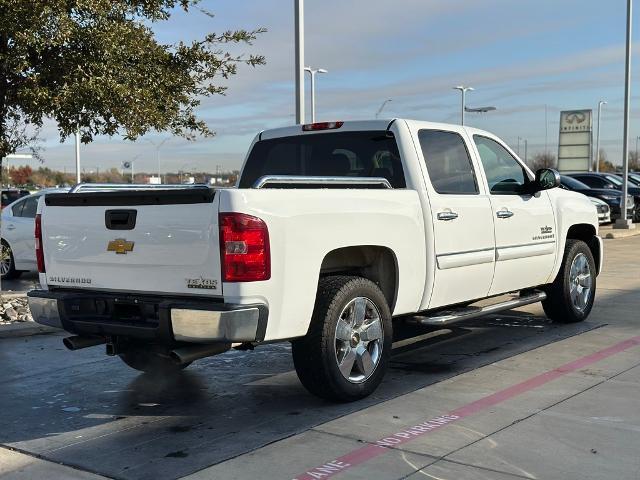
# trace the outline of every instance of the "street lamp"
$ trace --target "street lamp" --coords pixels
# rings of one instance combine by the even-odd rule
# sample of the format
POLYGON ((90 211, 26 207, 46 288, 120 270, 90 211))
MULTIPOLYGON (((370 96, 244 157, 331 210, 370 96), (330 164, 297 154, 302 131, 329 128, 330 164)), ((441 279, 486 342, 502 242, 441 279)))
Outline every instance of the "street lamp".
POLYGON ((158 173, 158 178, 161 184, 162 183, 161 176, 160 158, 159 153, 160 149, 162 146, 169 138, 168 137, 159 142, 155 142, 149 139, 145 139, 145 140, 153 145, 156 149, 156 157, 158 173))
POLYGON ((626 202, 628 191, 628 181, 629 131, 631 88, 631 50, 632 28, 632 0, 627 0, 626 37, 625 80, 624 126, 623 129, 623 165, 622 170, 623 179, 621 202, 621 217, 617 219, 614 228, 625 229, 631 229, 636 227, 627 216, 626 202))
POLYGON ((468 86, 460 85, 452 88, 461 92, 461 125, 464 125, 465 117, 465 95, 467 91, 474 91, 474 88, 468 86))
POLYGON ((596 162, 596 172, 599 172, 600 148, 600 125, 601 111, 602 105, 608 104, 606 101, 600 100, 598 103, 598 116, 597 121, 596 144, 596 152, 595 156, 596 162))
POLYGON ((310 73, 311 100, 311 123, 315 123, 315 75, 319 73, 321 74, 329 72, 325 69, 320 68, 318 69, 314 69, 311 67, 305 67, 304 70, 310 73))
POLYGON ((379 109, 377 111, 375 115, 376 120, 377 119, 386 105, 393 100, 391 99, 386 99, 381 105, 379 109))

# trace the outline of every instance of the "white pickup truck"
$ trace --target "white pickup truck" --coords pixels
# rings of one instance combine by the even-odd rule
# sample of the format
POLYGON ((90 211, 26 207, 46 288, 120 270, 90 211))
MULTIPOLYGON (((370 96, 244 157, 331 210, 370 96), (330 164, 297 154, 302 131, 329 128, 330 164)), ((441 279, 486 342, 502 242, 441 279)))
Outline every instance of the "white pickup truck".
POLYGON ((28 294, 35 321, 74 333, 64 341, 71 350, 106 343, 107 353, 142 371, 166 372, 183 368, 194 360, 236 348, 252 348, 266 342, 291 340, 294 363, 301 381, 312 394, 344 402, 367 396, 380 384, 390 359, 393 319, 437 326, 540 301, 550 319, 560 322, 584 321, 591 309, 603 256, 596 212, 586 196, 557 188, 560 175, 547 168, 533 174, 505 143, 490 133, 462 126, 398 119, 386 121, 327 122, 262 131, 252 143, 236 188, 214 189, 203 187, 85 191, 47 195, 37 208, 36 239, 41 288, 28 294))

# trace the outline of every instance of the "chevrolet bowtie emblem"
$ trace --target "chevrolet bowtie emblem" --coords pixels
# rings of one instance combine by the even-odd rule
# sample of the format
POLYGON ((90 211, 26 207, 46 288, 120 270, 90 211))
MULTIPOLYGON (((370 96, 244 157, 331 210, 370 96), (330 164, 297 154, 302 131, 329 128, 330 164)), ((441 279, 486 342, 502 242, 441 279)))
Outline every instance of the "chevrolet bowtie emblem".
POLYGON ((132 251, 134 247, 134 241, 128 241, 125 239, 115 239, 108 243, 107 251, 112 251, 118 254, 125 254, 132 251))

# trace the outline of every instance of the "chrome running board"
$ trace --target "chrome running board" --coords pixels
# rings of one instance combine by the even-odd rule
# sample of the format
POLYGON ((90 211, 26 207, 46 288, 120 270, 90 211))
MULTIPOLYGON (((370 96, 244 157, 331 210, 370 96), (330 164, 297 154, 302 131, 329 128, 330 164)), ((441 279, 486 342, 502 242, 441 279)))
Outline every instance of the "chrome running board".
POLYGON ((443 326, 470 319, 534 303, 544 300, 547 296, 545 292, 535 290, 523 295, 522 294, 512 299, 491 305, 474 307, 470 306, 438 311, 421 315, 410 317, 407 322, 430 326, 443 326))

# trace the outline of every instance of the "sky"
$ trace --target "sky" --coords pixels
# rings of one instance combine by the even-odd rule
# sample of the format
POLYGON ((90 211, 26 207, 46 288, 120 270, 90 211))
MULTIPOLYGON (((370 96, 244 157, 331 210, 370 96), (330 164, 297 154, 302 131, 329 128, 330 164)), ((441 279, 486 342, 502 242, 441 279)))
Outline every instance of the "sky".
MULTIPOLYGON (((305 0, 305 63, 315 68, 326 68, 328 73, 316 76, 316 120, 372 119, 384 100, 391 99, 380 117, 416 119, 452 123, 460 122, 460 93, 451 88, 462 83, 476 88, 467 94, 468 107, 495 106, 497 110, 482 114, 467 113, 466 124, 493 132, 517 150, 518 138, 527 139, 529 157, 546 149, 556 155, 560 110, 591 108, 595 111, 599 100, 605 100, 601 122, 601 145, 610 160, 620 164, 622 156, 626 0, 305 0)), ((121 166, 122 162, 134 159, 135 171, 157 171, 157 151, 162 171, 195 170, 212 172, 239 168, 252 138, 261 130, 295 123, 293 0, 205 0, 200 5, 216 15, 213 19, 199 11, 177 12, 170 20, 152 26, 160 42, 169 43, 199 39, 208 33, 240 28, 267 28, 251 46, 234 47, 232 52, 265 55, 267 64, 256 68, 243 66, 228 82, 218 78, 215 83, 228 86, 227 94, 204 99, 198 113, 217 134, 212 138, 200 138, 192 142, 160 133, 150 134, 135 143, 116 137, 99 137, 90 145, 82 146, 82 166, 87 171, 121 166), (166 140, 158 152, 153 145, 166 140)), ((73 139, 60 144, 55 124, 48 122, 42 130, 45 166, 72 173, 75 167, 73 139)), ((633 44, 630 149, 635 149, 636 137, 640 136, 640 15, 636 9, 633 29, 639 33, 633 44)), ((520 142, 520 155, 524 157, 524 141, 520 142)), ((12 160, 10 164, 22 164, 26 161, 12 160)))

